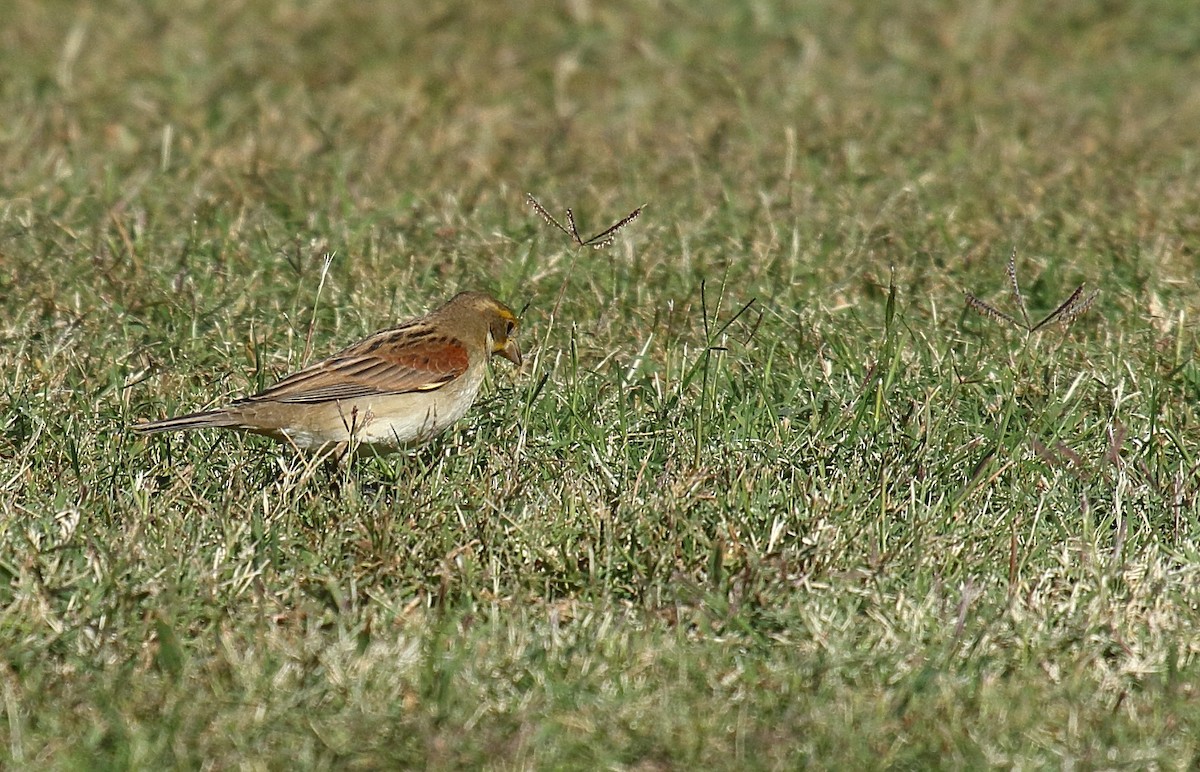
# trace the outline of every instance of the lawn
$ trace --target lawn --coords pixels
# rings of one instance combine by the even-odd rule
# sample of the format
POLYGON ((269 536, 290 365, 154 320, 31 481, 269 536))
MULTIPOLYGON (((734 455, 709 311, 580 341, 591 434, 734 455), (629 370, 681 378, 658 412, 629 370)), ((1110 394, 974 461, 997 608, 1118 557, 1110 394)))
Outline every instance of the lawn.
POLYGON ((8 0, 0 43, 0 768, 433 769, 1184 768, 1200 760, 1200 368, 1195 360, 1200 287, 1200 6, 1193 2, 590 2, 48 2, 8 0), (329 470, 262 438, 216 432, 137 438, 131 423, 214 406, 266 386, 307 360, 427 310, 462 289, 486 289, 522 311, 523 368, 498 361, 468 417, 425 448, 329 470), (561 222, 570 207, 585 237, 645 205, 607 248, 578 247, 529 207, 530 192, 561 222), (1074 304, 1031 331, 1082 286, 1074 304))

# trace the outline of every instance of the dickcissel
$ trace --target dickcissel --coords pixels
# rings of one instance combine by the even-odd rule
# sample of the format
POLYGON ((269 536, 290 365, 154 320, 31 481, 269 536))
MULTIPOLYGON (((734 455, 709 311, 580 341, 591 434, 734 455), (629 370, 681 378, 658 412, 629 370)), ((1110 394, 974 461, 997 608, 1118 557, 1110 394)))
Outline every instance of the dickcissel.
POLYGON ((463 292, 429 314, 376 333, 285 378, 262 392, 237 400, 223 408, 134 425, 132 429, 141 434, 211 428, 235 429, 261 434, 303 449, 319 450, 346 447, 385 454, 429 439, 460 419, 471 406, 482 383, 490 356, 499 354, 519 366, 523 360, 514 336, 519 321, 510 308, 484 292, 463 292))

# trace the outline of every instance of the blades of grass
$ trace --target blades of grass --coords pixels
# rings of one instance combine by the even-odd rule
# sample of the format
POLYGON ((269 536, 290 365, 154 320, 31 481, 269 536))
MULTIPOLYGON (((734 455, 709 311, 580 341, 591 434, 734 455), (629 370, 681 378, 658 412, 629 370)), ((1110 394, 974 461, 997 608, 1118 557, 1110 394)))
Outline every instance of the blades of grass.
MULTIPOLYGON (((551 324, 558 318, 559 313, 568 286, 578 260, 579 253, 578 250, 573 250, 571 259, 563 278, 552 309, 550 318, 551 324)), ((548 329, 547 335, 550 333, 548 329)))
POLYGON ((706 281, 701 279, 700 288, 702 311, 702 322, 705 335, 705 348, 701 358, 701 373, 700 396, 697 414, 694 438, 695 443, 693 464, 697 467, 700 465, 703 445, 709 377, 709 369, 712 351, 711 346, 710 326, 708 317, 706 293, 706 281))
POLYGON ((332 252, 324 255, 323 264, 310 318, 310 322, 306 335, 304 348, 301 360, 301 367, 307 366, 311 352, 312 339, 316 324, 316 319, 320 296, 324 286, 330 266, 336 254, 332 252))
MULTIPOLYGON (((757 333, 764 319, 765 311, 760 309, 758 314, 745 339, 742 343, 743 346, 748 345, 757 333)), ((750 305, 756 301, 756 298, 752 298, 745 308, 749 308, 750 305)))
POLYGON ((895 277, 894 265, 889 272, 889 281, 888 294, 885 306, 885 326, 888 331, 892 330, 895 313, 896 290, 895 277))

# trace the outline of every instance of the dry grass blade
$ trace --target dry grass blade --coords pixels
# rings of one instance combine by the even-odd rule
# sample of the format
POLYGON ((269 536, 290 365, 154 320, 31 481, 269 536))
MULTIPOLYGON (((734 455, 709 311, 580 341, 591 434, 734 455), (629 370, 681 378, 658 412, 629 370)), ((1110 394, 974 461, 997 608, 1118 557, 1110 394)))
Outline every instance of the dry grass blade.
POLYGON ((562 225, 540 203, 531 193, 527 193, 527 201, 545 221, 568 236, 577 246, 590 246, 596 249, 600 249, 610 245, 614 240, 619 231, 626 227, 642 213, 644 205, 637 208, 620 220, 606 229, 589 238, 585 239, 580 236, 572 209, 568 208, 565 213, 569 227, 562 225))
MULTIPOLYGON (((717 332, 716 337, 724 335, 727 330, 753 307, 756 302, 756 298, 751 298, 733 315, 725 322, 717 332)), ((755 327, 758 327, 756 322, 755 327)))
POLYGON ((331 265, 336 253, 326 253, 323 259, 323 264, 310 318, 310 321, 306 335, 304 349, 301 361, 302 366, 308 363, 311 352, 312 340, 316 323, 317 310, 321 293, 331 265))
POLYGON ((1011 316, 1003 312, 968 292, 965 295, 968 306, 978 313, 995 321, 1003 321, 1018 327, 1022 327, 1021 323, 1011 316))
MULTIPOLYGON (((527 201, 546 222, 570 237, 575 238, 570 231, 555 219, 540 203, 532 194, 527 193, 527 201)), ((570 210, 568 210, 568 216, 570 216, 570 210)))
POLYGON ((1035 331, 1055 321, 1069 313, 1080 297, 1084 289, 1084 285, 1080 284, 1064 302, 1035 325, 1028 329, 1035 331))
POLYGON ((1101 291, 1098 289, 1093 291, 1066 310, 1063 313, 1059 320, 1062 324, 1069 324, 1077 318, 1088 311, 1094 303, 1101 291))
POLYGON ((620 231, 639 217, 644 207, 644 205, 635 209, 630 213, 607 229, 583 242, 582 245, 591 246, 596 249, 600 249, 609 245, 614 241, 616 236, 620 231))
POLYGON ((574 242, 578 245, 582 246, 584 243, 579 233, 575 219, 571 208, 566 208, 566 215, 570 230, 570 234, 574 242))
POLYGON ((1033 333, 1054 322, 1068 324, 1084 313, 1093 305, 1099 294, 1098 290, 1083 296, 1084 284, 1079 285, 1063 303, 1035 324, 1031 324, 1027 311, 1024 297, 1020 289, 1015 266, 1016 251, 1014 247, 1007 264, 1007 273, 1014 300, 1021 313, 1021 320, 1016 319, 970 293, 965 293, 968 305, 977 312, 996 321, 1004 321, 1023 329, 1028 333, 1033 333))
POLYGON ((1015 245, 1011 252, 1007 267, 1007 271, 1015 303, 1020 311, 1026 329, 1030 329, 1030 322, 1023 296, 1020 290, 1015 267, 1015 262, 1017 251, 1015 245))

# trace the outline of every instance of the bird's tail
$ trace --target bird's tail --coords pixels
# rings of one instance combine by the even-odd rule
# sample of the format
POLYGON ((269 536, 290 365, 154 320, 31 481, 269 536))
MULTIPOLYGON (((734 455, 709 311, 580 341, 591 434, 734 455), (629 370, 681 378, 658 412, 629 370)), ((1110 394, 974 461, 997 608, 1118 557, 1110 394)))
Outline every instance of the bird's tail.
POLYGON ((236 417, 227 410, 218 410, 199 412, 160 420, 144 422, 132 425, 131 429, 137 433, 146 435, 172 431, 181 431, 208 428, 226 428, 238 425, 236 417))

